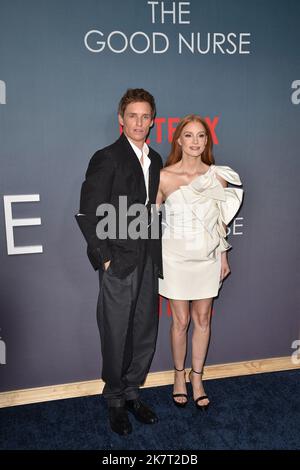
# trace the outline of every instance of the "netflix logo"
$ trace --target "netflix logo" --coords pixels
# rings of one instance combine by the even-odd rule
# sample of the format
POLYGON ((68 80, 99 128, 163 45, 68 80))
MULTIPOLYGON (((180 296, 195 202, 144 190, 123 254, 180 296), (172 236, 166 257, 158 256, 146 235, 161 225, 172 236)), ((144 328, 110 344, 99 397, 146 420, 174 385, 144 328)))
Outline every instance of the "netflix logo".
MULTIPOLYGON (((166 142, 171 143, 176 127, 181 118, 177 117, 156 117, 154 121, 154 125, 151 131, 151 138, 147 138, 147 144, 150 144, 152 142, 159 144, 166 142)), ((219 116, 212 117, 214 118, 206 117, 204 118, 211 132, 214 145, 219 143, 217 135, 216 128, 218 124, 219 120, 219 116)), ((122 128, 123 127, 119 126, 120 134, 122 133, 122 128)))

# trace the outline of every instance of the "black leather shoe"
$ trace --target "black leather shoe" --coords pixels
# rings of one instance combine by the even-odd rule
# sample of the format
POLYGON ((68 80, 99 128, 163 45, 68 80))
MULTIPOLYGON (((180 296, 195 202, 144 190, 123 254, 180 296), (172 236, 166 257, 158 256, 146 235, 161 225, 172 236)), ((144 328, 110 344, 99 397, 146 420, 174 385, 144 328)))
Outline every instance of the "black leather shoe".
POLYGON ((120 406, 116 407, 109 407, 108 411, 109 415, 109 420, 110 426, 112 430, 113 431, 121 435, 127 435, 131 433, 132 431, 132 426, 128 418, 127 409, 123 406, 120 406))
POLYGON ((126 402, 126 406, 127 410, 133 414, 137 420, 145 424, 152 424, 157 423, 158 419, 155 413, 147 406, 138 399, 134 399, 136 400, 127 400, 126 402))

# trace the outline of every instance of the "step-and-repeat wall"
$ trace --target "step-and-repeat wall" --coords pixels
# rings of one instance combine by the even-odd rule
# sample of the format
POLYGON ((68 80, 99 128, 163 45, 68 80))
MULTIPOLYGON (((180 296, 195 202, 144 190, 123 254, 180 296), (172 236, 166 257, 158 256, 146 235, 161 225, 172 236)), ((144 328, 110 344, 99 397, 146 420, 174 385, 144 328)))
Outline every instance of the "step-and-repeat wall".
MULTIPOLYGON (((243 206, 229 227, 229 242, 233 247, 229 256, 232 273, 223 285, 219 297, 214 303, 212 335, 207 364, 214 364, 291 355, 291 360, 296 361, 300 343, 299 298, 299 194, 300 94, 299 27, 300 5, 298 0, 283 2, 272 0, 197 0, 183 1, 111 0, 0 0, 0 255, 0 375, 1 391, 95 379, 101 375, 100 341, 96 322, 98 279, 87 258, 85 242, 75 222, 74 214, 78 212, 80 189, 92 153, 118 139, 117 103, 128 87, 144 87, 155 96, 157 104, 156 124, 150 135, 151 144, 165 159, 169 151, 172 134, 180 117, 190 113, 204 116, 212 131, 216 164, 232 166, 241 176, 245 191, 243 206)), ((170 310, 166 300, 161 298, 159 335, 152 371, 172 369, 172 362, 169 342, 170 310)))

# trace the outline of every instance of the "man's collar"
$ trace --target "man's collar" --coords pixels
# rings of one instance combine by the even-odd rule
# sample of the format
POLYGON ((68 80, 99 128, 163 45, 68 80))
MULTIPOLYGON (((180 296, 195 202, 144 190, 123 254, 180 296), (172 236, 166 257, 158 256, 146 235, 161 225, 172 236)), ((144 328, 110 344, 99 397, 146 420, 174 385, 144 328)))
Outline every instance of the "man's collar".
POLYGON ((134 151, 138 158, 140 159, 143 153, 147 156, 148 156, 149 152, 149 148, 145 141, 143 145, 143 148, 141 149, 138 147, 124 134, 125 135, 127 139, 134 151))

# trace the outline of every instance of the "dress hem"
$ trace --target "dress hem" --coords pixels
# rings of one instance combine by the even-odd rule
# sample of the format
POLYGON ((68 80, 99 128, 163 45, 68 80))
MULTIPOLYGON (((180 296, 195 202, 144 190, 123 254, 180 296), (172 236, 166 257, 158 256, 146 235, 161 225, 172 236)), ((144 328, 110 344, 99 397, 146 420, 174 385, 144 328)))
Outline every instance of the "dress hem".
POLYGON ((218 292, 213 294, 214 295, 198 296, 185 297, 183 296, 179 297, 177 294, 176 297, 169 297, 159 292, 159 295, 167 299, 168 300, 190 300, 188 301, 197 300, 201 300, 205 299, 214 298, 218 296, 219 290, 218 292))

